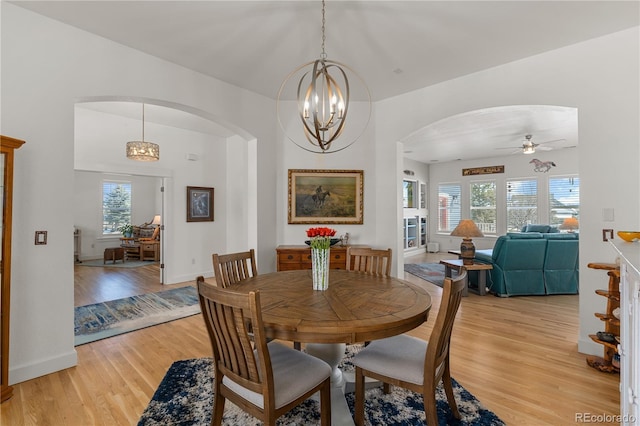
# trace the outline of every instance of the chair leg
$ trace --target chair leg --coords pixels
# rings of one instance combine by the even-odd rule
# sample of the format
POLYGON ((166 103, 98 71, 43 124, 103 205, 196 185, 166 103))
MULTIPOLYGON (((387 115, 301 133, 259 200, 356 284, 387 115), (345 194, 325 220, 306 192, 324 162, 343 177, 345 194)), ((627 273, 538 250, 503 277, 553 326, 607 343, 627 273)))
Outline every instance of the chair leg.
POLYGON ((213 414, 211 424, 213 426, 219 426, 222 424, 222 420, 223 416, 225 403, 226 400, 223 396, 222 397, 217 389, 214 397, 214 401, 213 414))
POLYGON ((327 378, 320 391, 320 398, 321 420, 321 426, 331 426, 331 385, 330 378, 327 378))
POLYGON ((426 424, 429 426, 436 426, 439 424, 437 414, 437 407, 434 390, 423 389, 423 397, 425 413, 426 424))
POLYGON ((443 385, 447 398, 450 407, 453 415, 457 419, 461 418, 454 395, 453 390, 450 374, 448 363, 445 367, 445 371, 443 373, 442 379, 443 385))
POLYGON ((364 426, 364 402, 365 380, 362 369, 360 367, 356 367, 355 377, 356 381, 355 398, 355 426, 364 426))

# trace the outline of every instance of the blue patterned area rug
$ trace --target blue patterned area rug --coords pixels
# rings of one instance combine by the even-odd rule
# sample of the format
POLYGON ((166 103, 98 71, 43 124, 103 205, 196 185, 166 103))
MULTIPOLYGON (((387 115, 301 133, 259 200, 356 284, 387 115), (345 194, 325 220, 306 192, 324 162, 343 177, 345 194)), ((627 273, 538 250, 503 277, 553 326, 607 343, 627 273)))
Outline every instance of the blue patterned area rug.
MULTIPOLYGON (((439 263, 432 263, 410 264, 405 263, 404 267, 404 271, 430 282, 440 287, 443 286, 445 274, 445 266, 439 263)), ((451 275, 456 276, 456 272, 454 271, 451 275)))
MULTIPOLYGON (((174 362, 166 374, 141 417, 137 426, 173 425, 190 426, 210 425, 211 421, 213 398, 213 367, 211 358, 201 358, 174 362)), ((380 388, 366 390, 365 425, 425 425, 425 415, 422 395, 411 392, 398 387, 392 387, 392 391, 385 396, 380 388)), ((453 380, 454 393, 462 419, 457 421, 451 414, 442 385, 437 390, 437 405, 439 425, 492 425, 501 426, 505 424, 495 414, 483 407, 477 399, 453 380)), ((320 424, 319 402, 309 399, 278 419, 277 425, 315 425, 320 424)), ((227 400, 222 425, 231 425, 256 426, 262 423, 227 400)), ((350 345, 341 366, 346 371, 353 368, 349 358, 359 349, 360 345, 350 345)), ((347 401, 353 417, 354 405, 354 394, 346 394, 347 401)))
POLYGON ((75 346, 159 324, 193 315, 200 313, 199 299, 195 287, 187 286, 174 289, 124 298, 95 304, 76 307, 74 311, 74 322, 75 346))

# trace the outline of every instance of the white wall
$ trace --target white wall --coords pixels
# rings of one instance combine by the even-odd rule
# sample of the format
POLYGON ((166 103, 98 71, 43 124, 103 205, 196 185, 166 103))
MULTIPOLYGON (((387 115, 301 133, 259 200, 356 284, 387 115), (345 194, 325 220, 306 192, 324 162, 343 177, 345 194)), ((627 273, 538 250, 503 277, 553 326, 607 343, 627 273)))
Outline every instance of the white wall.
MULTIPOLYGON (((446 252, 451 249, 459 249, 460 237, 452 237, 447 233, 437 233, 437 227, 438 183, 456 183, 461 185, 462 192, 461 196, 462 218, 468 218, 470 185, 473 182, 491 180, 496 182, 497 206, 505 206, 507 179, 536 179, 538 191, 538 223, 548 223, 548 178, 579 174, 578 159, 578 149, 565 149, 556 151, 539 152, 533 155, 519 155, 477 160, 461 161, 433 164, 429 165, 430 184, 429 189, 429 210, 434 213, 429 217, 429 241, 440 243, 440 251, 446 252), (462 169, 467 168, 504 165, 506 172, 498 174, 467 176, 462 177, 462 169), (543 161, 553 161, 556 166, 551 168, 548 172, 535 172, 530 162, 533 157, 543 161)), ((498 236, 506 233, 506 208, 498 208, 497 215, 499 228, 496 236, 486 236, 482 238, 472 238, 477 249, 492 249, 498 236)), ((582 222, 582 211, 580 219, 582 222)))
MULTIPOLYGON (((594 290, 606 284, 606 277, 600 272, 585 267, 588 262, 611 262, 615 259, 612 250, 602 240, 602 228, 640 229, 640 200, 639 193, 640 171, 637 166, 640 159, 639 60, 639 28, 631 29, 466 76, 380 102, 376 106, 378 117, 376 123, 379 155, 383 144, 387 145, 385 152, 397 151, 396 141, 431 123, 452 115, 488 107, 525 104, 570 106, 578 108, 579 160, 579 174, 581 179, 580 280, 580 323, 579 350, 585 353, 602 354, 602 346, 591 342, 587 335, 602 329, 602 324, 592 313, 604 310, 602 297, 596 296, 594 290), (615 219, 612 223, 603 221, 602 211, 604 207, 615 209, 615 219)), ((377 175, 379 180, 402 180, 395 169, 379 167, 377 175)), ((399 194, 386 187, 378 187, 378 197, 386 201, 399 194)), ((386 214, 379 226, 393 222, 391 214, 386 214)), ((396 212, 395 223, 399 223, 401 213, 396 212)))
MULTIPOLYGON (((322 224, 337 230, 337 236, 349 232, 351 244, 364 244, 375 246, 380 244, 375 231, 377 216, 376 203, 377 195, 375 158, 376 154, 374 141, 375 134, 371 125, 365 128, 369 116, 364 112, 368 110, 367 104, 352 102, 349 111, 349 119, 350 129, 364 129, 364 134, 357 139, 357 134, 344 134, 340 137, 349 140, 357 140, 349 147, 338 153, 326 154, 311 153, 302 149, 289 140, 281 131, 282 142, 280 160, 277 165, 278 177, 278 190, 275 196, 278 201, 278 226, 280 231, 278 237, 278 244, 303 244, 306 239, 306 231, 309 227, 321 225, 288 224, 288 169, 301 169, 324 170, 330 169, 347 170, 363 170, 364 206, 363 225, 345 224, 322 224)), ((299 120, 295 112, 297 107, 295 101, 286 105, 288 113, 282 114, 285 128, 293 134, 290 128, 300 129, 299 120)))
MULTIPOLYGON (((256 151, 252 156, 259 159, 255 184, 262 217, 270 226, 262 230, 256 241, 260 259, 270 259, 275 265, 274 244, 276 231, 274 170, 276 147, 274 101, 221 82, 30 12, 2 1, 2 112, 2 133, 28 141, 16 155, 11 308, 10 382, 15 383, 75 365, 77 360, 73 342, 73 255, 74 195, 74 107, 76 102, 97 97, 124 96, 134 99, 150 99, 199 111, 229 128, 256 151), (34 230, 48 230, 48 245, 34 246, 33 240, 34 230)), ((165 214, 165 222, 188 230, 182 234, 176 229, 174 241, 164 241, 165 257, 175 260, 175 275, 194 279, 193 256, 184 255, 188 247, 200 247, 202 255, 201 267, 210 262, 211 243, 218 240, 202 236, 202 224, 184 223, 186 185, 204 186, 218 178, 220 171, 215 162, 208 162, 196 171, 187 163, 178 172, 164 167, 153 174, 163 176, 168 189, 164 206, 172 205, 174 212, 165 214)), ((184 156, 182 151, 163 148, 163 155, 184 156)), ((215 213, 219 214, 225 203, 218 203, 215 213)))

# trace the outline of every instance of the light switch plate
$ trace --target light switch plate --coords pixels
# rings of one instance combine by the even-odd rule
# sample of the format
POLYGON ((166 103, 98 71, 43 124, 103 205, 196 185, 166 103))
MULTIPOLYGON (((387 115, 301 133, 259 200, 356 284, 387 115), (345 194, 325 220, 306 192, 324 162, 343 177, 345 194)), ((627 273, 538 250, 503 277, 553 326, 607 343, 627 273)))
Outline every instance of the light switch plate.
POLYGON ((35 231, 35 245, 46 245, 47 243, 47 231, 35 231))

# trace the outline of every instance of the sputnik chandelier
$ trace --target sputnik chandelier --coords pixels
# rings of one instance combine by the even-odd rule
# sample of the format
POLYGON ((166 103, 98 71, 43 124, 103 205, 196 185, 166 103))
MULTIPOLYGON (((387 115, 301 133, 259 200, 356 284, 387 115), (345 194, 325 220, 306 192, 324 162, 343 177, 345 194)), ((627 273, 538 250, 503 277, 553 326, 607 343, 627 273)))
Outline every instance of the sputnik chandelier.
POLYGON ((290 73, 281 85, 278 95, 278 117, 280 124, 288 138, 300 147, 308 151, 318 153, 328 153, 340 151, 353 144, 367 127, 371 112, 371 97, 365 83, 354 71, 344 64, 327 59, 325 48, 325 1, 322 0, 322 35, 321 54, 319 59, 303 64, 290 73), (350 104, 350 87, 347 71, 357 77, 361 82, 368 101, 368 112, 362 132, 346 142, 335 142, 343 134, 350 104), (302 129, 307 142, 301 143, 289 135, 281 119, 280 105, 284 90, 290 80, 299 73, 303 73, 297 85, 296 93, 298 108, 298 115, 303 124, 302 129))

